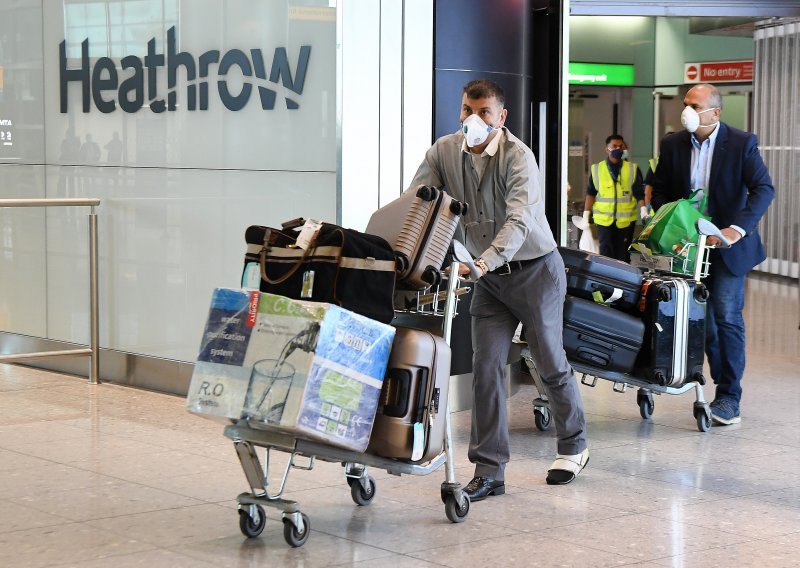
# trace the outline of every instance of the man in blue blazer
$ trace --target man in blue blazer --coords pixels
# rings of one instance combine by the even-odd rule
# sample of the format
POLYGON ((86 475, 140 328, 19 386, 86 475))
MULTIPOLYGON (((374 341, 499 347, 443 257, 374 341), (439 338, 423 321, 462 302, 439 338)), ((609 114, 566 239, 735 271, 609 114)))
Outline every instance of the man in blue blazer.
MULTIPOLYGON (((703 189, 708 197, 707 213, 732 245, 729 249, 712 250, 710 275, 706 282, 710 291, 706 325, 706 351, 713 381, 716 385, 716 396, 711 405, 712 420, 719 424, 732 424, 740 422, 741 382, 745 366, 745 333, 743 316, 745 277, 750 270, 766 258, 756 226, 774 197, 774 189, 767 168, 760 155, 756 136, 729 126, 720 121, 723 97, 712 84, 697 84, 686 93, 681 121, 686 130, 662 139, 659 159, 653 182, 652 204, 655 210, 665 203, 688 197, 693 190, 703 189)), ((708 244, 719 244, 719 238, 709 237, 708 244)))

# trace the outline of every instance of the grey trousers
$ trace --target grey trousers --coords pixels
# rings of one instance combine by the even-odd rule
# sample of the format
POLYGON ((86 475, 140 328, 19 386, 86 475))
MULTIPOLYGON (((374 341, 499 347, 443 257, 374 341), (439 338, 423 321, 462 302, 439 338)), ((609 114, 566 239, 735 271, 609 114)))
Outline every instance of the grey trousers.
POLYGON ((519 270, 507 275, 486 274, 476 283, 470 310, 472 317, 473 369, 473 402, 471 435, 468 457, 475 466, 475 475, 504 481, 504 468, 510 457, 504 373, 513 335, 519 322, 523 323, 528 344, 537 369, 544 383, 556 429, 558 453, 572 455, 580 453, 586 448, 584 411, 578 385, 563 349, 562 321, 566 282, 563 260, 556 250, 519 270))

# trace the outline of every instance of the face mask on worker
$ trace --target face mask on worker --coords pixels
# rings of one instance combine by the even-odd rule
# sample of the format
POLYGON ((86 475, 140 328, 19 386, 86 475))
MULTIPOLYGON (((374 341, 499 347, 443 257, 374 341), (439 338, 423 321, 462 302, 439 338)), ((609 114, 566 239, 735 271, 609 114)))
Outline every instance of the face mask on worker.
POLYGON ((462 130, 464 134, 467 146, 471 148, 483 144, 494 129, 491 125, 487 125, 480 117, 475 114, 470 114, 462 123, 462 130))
POLYGON ((691 133, 696 132, 699 127, 709 128, 714 126, 718 123, 716 122, 709 125, 701 125, 699 115, 708 112, 715 110, 718 107, 714 107, 698 112, 694 109, 692 107, 686 106, 681 113, 681 122, 685 129, 691 133))
POLYGON ((623 158, 624 154, 624 150, 620 148, 616 148, 610 151, 610 157, 616 160, 625 159, 623 158))

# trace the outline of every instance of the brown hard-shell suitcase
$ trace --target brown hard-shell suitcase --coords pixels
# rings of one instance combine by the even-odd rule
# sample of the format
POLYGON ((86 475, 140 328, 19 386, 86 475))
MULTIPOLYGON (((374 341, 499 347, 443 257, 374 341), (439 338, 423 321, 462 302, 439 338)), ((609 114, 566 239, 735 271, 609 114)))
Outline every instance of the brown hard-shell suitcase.
POLYGON ((445 433, 445 418, 450 376, 450 349, 444 339, 428 331, 409 328, 397 328, 391 351, 367 452, 375 455, 417 463, 424 463, 434 458, 442 452, 445 433))
POLYGON ((375 212, 371 217, 365 232, 382 237, 391 245, 396 254, 398 275, 398 287, 414 290, 423 289, 439 283, 441 268, 457 227, 460 216, 467 212, 467 204, 456 200, 444 191, 433 187, 421 186, 415 191, 407 191, 398 198, 375 212))

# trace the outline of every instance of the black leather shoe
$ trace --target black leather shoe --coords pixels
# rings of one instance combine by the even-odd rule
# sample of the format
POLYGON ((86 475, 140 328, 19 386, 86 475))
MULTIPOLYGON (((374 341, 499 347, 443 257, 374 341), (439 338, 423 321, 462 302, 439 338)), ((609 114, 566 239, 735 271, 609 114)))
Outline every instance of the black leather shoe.
POLYGON ((464 491, 469 498, 471 502, 474 502, 482 500, 489 496, 499 496, 505 493, 504 481, 500 481, 484 477, 474 477, 465 488, 464 491))

